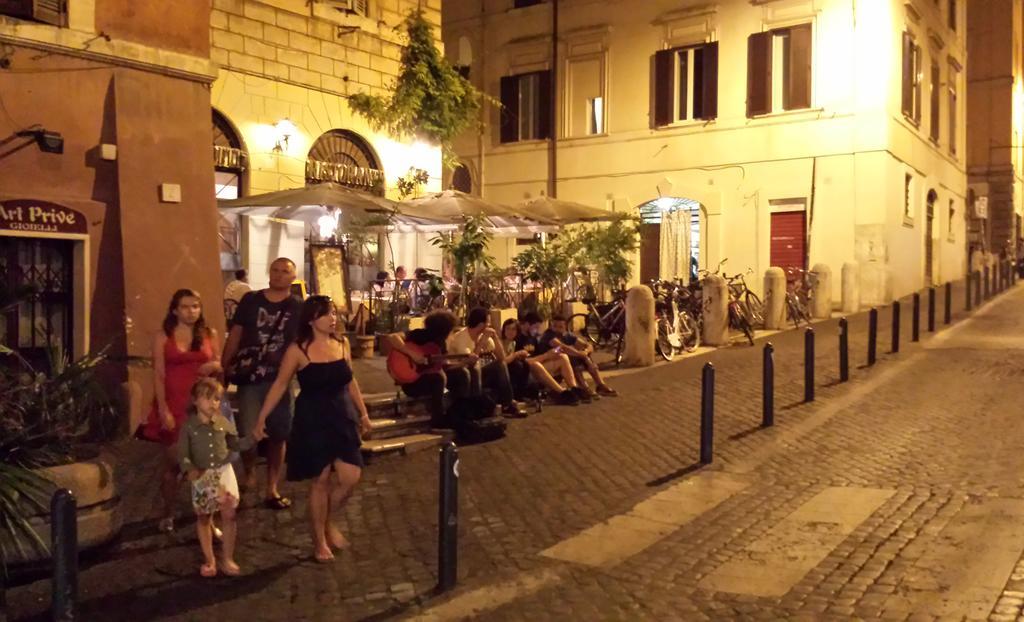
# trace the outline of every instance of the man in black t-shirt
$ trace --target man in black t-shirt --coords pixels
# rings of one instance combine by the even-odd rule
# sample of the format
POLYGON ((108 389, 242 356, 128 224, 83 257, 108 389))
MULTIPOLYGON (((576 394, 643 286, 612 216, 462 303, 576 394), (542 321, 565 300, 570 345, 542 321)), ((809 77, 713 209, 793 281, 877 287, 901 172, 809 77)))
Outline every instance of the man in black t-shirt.
MULTIPOLYGON (((296 276, 296 265, 288 258, 279 258, 270 265, 269 288, 246 294, 238 305, 222 356, 223 366, 229 371, 230 379, 238 388, 239 415, 236 423, 241 438, 251 435, 266 396, 276 377, 285 351, 295 341, 301 304, 292 294, 291 286, 296 276)), ((286 442, 290 433, 293 410, 292 394, 290 390, 266 419, 267 445, 267 479, 264 501, 266 506, 275 509, 284 509, 290 506, 290 500, 281 496, 277 489, 284 461, 286 442)), ((242 454, 245 469, 244 488, 254 488, 256 483, 256 451, 254 447, 242 454)))
MULTIPOLYGON (((416 382, 401 385, 402 391, 411 397, 428 397, 433 427, 452 427, 447 420, 444 402, 444 394, 446 387, 454 398, 464 397, 469 394, 471 383, 470 373, 464 364, 444 367, 435 371, 424 371, 416 382)), ((450 311, 440 310, 428 314, 424 319, 424 327, 410 331, 404 335, 397 333, 387 336, 391 347, 407 356, 417 365, 427 364, 427 358, 415 350, 406 347, 406 342, 422 346, 435 345, 442 355, 447 353, 446 342, 456 323, 456 318, 450 311)))

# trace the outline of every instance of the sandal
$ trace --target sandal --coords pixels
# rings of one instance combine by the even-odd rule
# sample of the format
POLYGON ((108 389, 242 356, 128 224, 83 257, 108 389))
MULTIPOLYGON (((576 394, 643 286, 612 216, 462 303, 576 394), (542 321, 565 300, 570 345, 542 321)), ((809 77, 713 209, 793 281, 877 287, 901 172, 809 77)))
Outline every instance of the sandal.
POLYGON ((291 500, 278 494, 277 496, 270 498, 264 499, 264 506, 269 509, 282 510, 290 508, 292 504, 291 500))
POLYGON ((324 564, 334 562, 336 558, 332 552, 328 551, 327 556, 322 556, 316 552, 314 552, 313 559, 318 563, 324 564))
POLYGON ((599 395, 611 397, 618 397, 618 392, 610 387, 606 385, 602 385, 596 388, 599 395))
POLYGON ((215 577, 217 573, 217 569, 216 564, 203 564, 200 568, 200 575, 205 578, 210 578, 215 577))
POLYGON ((170 533, 174 531, 174 521, 172 517, 167 517, 160 520, 158 524, 158 531, 165 533, 170 533))

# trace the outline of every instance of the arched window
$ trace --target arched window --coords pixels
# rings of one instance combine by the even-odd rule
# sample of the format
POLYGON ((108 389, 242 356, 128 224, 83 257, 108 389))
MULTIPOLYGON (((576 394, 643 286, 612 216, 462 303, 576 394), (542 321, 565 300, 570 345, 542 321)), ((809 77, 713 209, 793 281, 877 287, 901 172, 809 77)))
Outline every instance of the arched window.
POLYGON ((359 135, 351 131, 334 129, 327 132, 319 137, 312 146, 307 157, 306 172, 307 183, 330 181, 356 188, 373 191, 382 194, 384 190, 384 175, 377 157, 370 145, 359 135))
POLYGON ((473 186, 472 177, 469 168, 464 164, 459 164, 454 170, 452 174, 451 185, 452 189, 466 193, 471 194, 473 190, 473 186))
POLYGON ((215 196, 219 199, 235 199, 244 193, 243 177, 247 168, 247 154, 238 134, 228 120, 214 109, 212 115, 214 160, 215 166, 215 196))

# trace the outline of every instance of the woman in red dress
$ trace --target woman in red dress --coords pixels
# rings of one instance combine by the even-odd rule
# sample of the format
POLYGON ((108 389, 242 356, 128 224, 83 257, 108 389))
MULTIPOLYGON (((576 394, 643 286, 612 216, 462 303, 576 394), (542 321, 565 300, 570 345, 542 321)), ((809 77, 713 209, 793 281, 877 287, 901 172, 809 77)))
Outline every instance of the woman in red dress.
POLYGON ((159 524, 160 531, 172 531, 174 510, 178 489, 178 469, 176 447, 179 432, 188 415, 186 410, 189 403, 191 388, 198 378, 219 375, 223 371, 220 364, 220 346, 217 333, 205 324, 200 297, 191 289, 180 289, 173 294, 161 331, 156 336, 153 343, 155 397, 153 406, 141 432, 143 438, 163 444, 165 456, 161 487, 164 504, 164 515, 159 524))

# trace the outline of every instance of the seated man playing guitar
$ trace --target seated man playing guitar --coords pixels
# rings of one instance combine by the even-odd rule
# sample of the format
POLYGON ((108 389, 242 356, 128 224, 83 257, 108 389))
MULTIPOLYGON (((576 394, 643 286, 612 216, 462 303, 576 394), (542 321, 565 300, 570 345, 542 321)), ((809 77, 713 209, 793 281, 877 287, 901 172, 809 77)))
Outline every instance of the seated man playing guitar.
POLYGON ((455 315, 446 310, 438 310, 427 315, 424 320, 424 327, 410 331, 404 335, 396 333, 387 337, 392 350, 388 358, 388 370, 393 379, 400 385, 404 393, 411 397, 428 397, 432 423, 436 427, 451 427, 446 417, 444 395, 446 386, 455 398, 468 396, 471 385, 470 371, 465 366, 476 361, 475 357, 458 357, 462 361, 454 365, 445 365, 453 358, 447 355, 446 343, 456 323, 455 315))
POLYGON ((480 395, 485 388, 502 407, 502 414, 509 417, 525 417, 526 413, 522 404, 515 401, 508 367, 505 360, 506 354, 498 334, 490 325, 490 314, 486 309, 477 307, 471 310, 467 316, 466 327, 454 333, 449 340, 447 351, 454 355, 463 355, 474 358, 474 364, 467 366, 471 376, 473 395, 480 395), (475 358, 483 359, 482 365, 475 364, 475 358))

